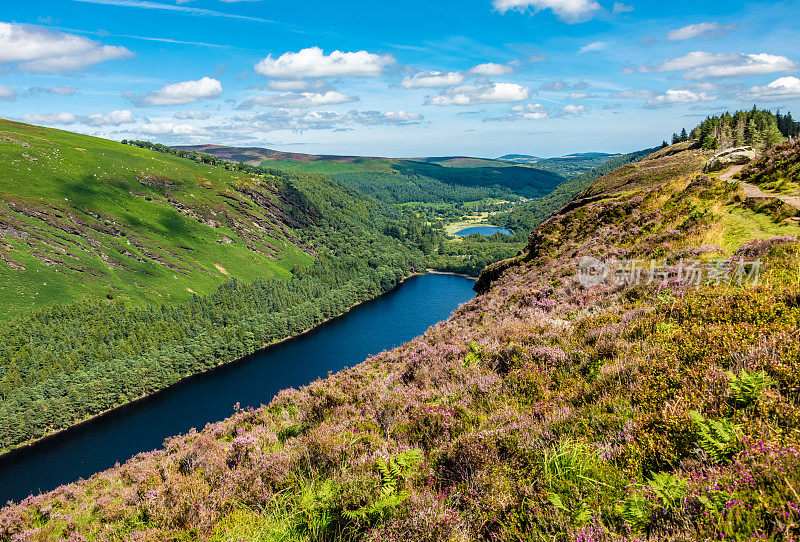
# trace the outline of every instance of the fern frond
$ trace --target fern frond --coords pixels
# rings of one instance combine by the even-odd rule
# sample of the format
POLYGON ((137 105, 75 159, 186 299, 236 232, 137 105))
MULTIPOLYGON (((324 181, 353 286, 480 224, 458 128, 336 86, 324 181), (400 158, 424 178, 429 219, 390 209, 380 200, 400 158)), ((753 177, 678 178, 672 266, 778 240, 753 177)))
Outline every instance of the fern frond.
POLYGON ((649 523, 653 507, 649 501, 640 495, 632 495, 624 500, 615 507, 618 514, 635 530, 643 530, 649 523))
POLYGON ((699 438, 699 446, 715 462, 725 462, 738 450, 740 429, 738 425, 733 424, 729 419, 725 418, 717 420, 707 420, 696 411, 691 411, 690 416, 696 425, 699 438))
POLYGON ((747 406, 757 401, 764 390, 776 384, 764 371, 750 372, 743 369, 738 376, 729 371, 726 374, 729 380, 729 387, 733 393, 734 398, 740 405, 747 406))

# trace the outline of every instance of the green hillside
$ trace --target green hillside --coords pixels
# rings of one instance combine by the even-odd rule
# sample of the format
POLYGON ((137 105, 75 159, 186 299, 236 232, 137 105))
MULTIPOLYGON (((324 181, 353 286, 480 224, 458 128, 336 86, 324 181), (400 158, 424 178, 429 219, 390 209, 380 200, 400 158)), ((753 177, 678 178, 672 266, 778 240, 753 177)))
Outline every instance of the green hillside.
MULTIPOLYGON (((712 152, 680 143, 604 175, 534 230, 519 257, 488 268, 481 276, 479 296, 415 340, 299 389, 284 390, 265 406, 167 440, 163 449, 140 454, 122 465, 0 510, 0 537, 27 540, 248 540, 359 541, 410 540, 454 541, 797 540, 800 533, 797 491, 800 486, 800 376, 797 224, 750 209, 744 188, 716 173, 701 173, 712 152)), ((797 144, 778 164, 778 176, 797 168, 797 144)))
POLYGON ((0 162, 3 166, 0 188, 0 313, 5 317, 43 305, 74 300, 85 295, 127 300, 137 303, 188 300, 194 292, 210 292, 232 275, 244 280, 267 276, 287 278, 293 265, 306 265, 312 260, 297 233, 305 218, 289 216, 290 196, 284 179, 260 179, 94 137, 0 120, 0 162))
POLYGON ((193 160, 172 155, 164 145, 146 149, 51 129, 2 121, 0 135, 3 169, 0 215, 3 326, 0 330, 0 451, 45 435, 175 383, 182 378, 239 358, 277 340, 295 335, 391 289, 426 264, 418 246, 423 231, 417 222, 412 224, 395 209, 324 176, 251 169, 247 171, 210 164, 207 155, 193 160))
POLYGON ((234 162, 258 163, 258 158, 262 159, 261 165, 300 172, 328 175, 366 194, 389 203, 408 203, 412 202, 435 203, 445 202, 450 203, 477 201, 482 199, 520 196, 536 198, 546 194, 565 179, 560 174, 506 161, 465 157, 437 157, 413 159, 318 155, 279 152, 268 149, 227 147, 211 145, 178 148, 209 153, 234 162))

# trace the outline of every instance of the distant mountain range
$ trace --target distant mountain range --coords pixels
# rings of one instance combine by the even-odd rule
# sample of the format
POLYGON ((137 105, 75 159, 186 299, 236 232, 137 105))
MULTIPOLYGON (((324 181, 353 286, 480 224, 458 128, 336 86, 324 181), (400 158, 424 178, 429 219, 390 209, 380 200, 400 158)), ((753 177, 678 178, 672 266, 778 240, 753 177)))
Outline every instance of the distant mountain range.
POLYGON ((531 155, 513 154, 508 154, 497 159, 519 164, 523 164, 552 172, 563 176, 569 178, 579 175, 601 165, 615 157, 620 156, 619 154, 612 154, 592 152, 585 153, 575 153, 561 157, 547 158, 543 158, 531 155))
POLYGON ((211 154, 230 161, 302 172, 324 174, 383 201, 394 203, 447 201, 452 202, 476 201, 489 197, 500 198, 515 195, 531 198, 538 198, 548 193, 566 178, 552 168, 533 167, 529 164, 503 160, 458 156, 406 158, 322 155, 283 152, 270 149, 253 147, 228 147, 216 145, 177 146, 181 149, 211 154))

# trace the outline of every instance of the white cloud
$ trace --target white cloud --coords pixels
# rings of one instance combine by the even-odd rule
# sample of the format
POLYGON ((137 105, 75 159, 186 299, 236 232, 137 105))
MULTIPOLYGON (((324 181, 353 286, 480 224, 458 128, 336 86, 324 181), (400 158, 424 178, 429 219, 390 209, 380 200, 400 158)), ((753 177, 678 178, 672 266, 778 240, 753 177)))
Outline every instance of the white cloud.
POLYGON ((585 99, 592 97, 591 94, 583 92, 583 93, 578 92, 580 93, 571 93, 568 95, 568 99, 572 100, 585 99))
POLYGON ((477 65, 470 69, 469 73, 478 76, 488 77, 511 74, 515 71, 513 67, 507 65, 490 62, 477 65))
POLYGON ((150 135, 193 135, 203 131, 189 124, 159 123, 147 123, 137 128, 138 133, 150 135))
POLYGON ((547 82, 543 84, 540 88, 543 90, 558 92, 560 92, 566 89, 568 85, 568 83, 564 81, 553 81, 551 82, 547 82))
POLYGON ((589 88, 589 83, 582 81, 575 83, 570 83, 565 81, 558 80, 554 81, 550 81, 543 83, 540 87, 541 90, 556 92, 560 92, 568 89, 579 90, 583 90, 589 88))
POLYGON ((621 2, 614 2, 612 13, 616 15, 617 14, 630 12, 634 11, 634 6, 627 5, 621 2))
POLYGON ((466 85, 447 89, 438 95, 430 97, 424 102, 429 105, 448 106, 454 105, 465 106, 486 103, 508 103, 522 101, 530 97, 530 88, 511 83, 490 83, 486 85, 478 86, 466 85))
POLYGON ((424 71, 411 76, 407 76, 401 81, 400 85, 407 89, 420 88, 438 88, 449 87, 461 84, 464 79, 463 75, 457 72, 424 71))
POLYGON ((276 80, 267 82, 266 87, 272 90, 287 92, 287 91, 296 92, 314 90, 314 91, 331 90, 330 85, 323 81, 288 80, 276 80))
POLYGON ((367 125, 402 125, 417 124, 424 118, 419 114, 406 112, 402 110, 392 111, 384 113, 376 111, 351 111, 348 115, 350 119, 357 123, 367 125))
POLYGON ((90 115, 85 119, 85 123, 92 126, 118 126, 124 124, 134 123, 135 119, 131 110, 116 110, 108 113, 90 115))
POLYGON ((383 55, 373 54, 366 51, 350 52, 334 51, 326 56, 320 47, 310 47, 297 52, 288 52, 275 59, 270 55, 258 62, 255 66, 255 71, 268 77, 285 80, 311 78, 342 77, 373 77, 381 75, 386 66, 394 63, 395 59, 390 55, 383 55))
POLYGON ((28 89, 28 92, 32 94, 39 94, 39 93, 60 95, 65 96, 69 96, 77 94, 77 89, 73 86, 54 86, 49 88, 43 87, 32 87, 28 89))
POLYGON ((586 107, 583 105, 573 105, 571 104, 566 106, 561 110, 562 114, 569 115, 580 115, 586 111, 586 107))
POLYGON ((599 3, 593 0, 493 0, 493 6, 501 13, 505 13, 510 10, 514 10, 522 12, 530 10, 536 12, 547 9, 551 9, 559 19, 568 23, 575 23, 590 20, 596 13, 602 9, 599 3))
POLYGON ((597 41, 592 43, 591 43, 584 46, 579 49, 579 54, 590 52, 594 52, 604 50, 611 44, 606 41, 597 41))
POLYGON ((257 105, 262 105, 276 107, 307 108, 345 103, 357 101, 357 97, 351 96, 334 90, 321 93, 306 92, 298 93, 291 92, 278 95, 257 96, 240 104, 236 109, 251 109, 257 105))
POLYGON ((160 90, 151 92, 143 96, 137 96, 133 98, 133 102, 139 106, 157 106, 180 105, 191 103, 201 99, 207 99, 219 97, 222 92, 222 88, 221 84, 218 80, 207 77, 203 77, 202 79, 194 81, 188 81, 170 84, 165 86, 160 90))
POLYGON ((539 103, 533 104, 529 104, 512 106, 508 115, 501 117, 488 118, 484 119, 485 122, 492 121, 504 121, 527 120, 542 120, 548 118, 549 114, 547 108, 539 103))
POLYGON ((194 110, 190 110, 188 111, 179 111, 173 114, 173 118, 177 120, 205 120, 210 118, 211 114, 207 112, 198 112, 194 110))
POLYGON ((647 100, 647 105, 651 107, 664 107, 676 105, 681 105, 706 102, 716 100, 716 96, 703 92, 697 92, 685 89, 669 89, 664 93, 651 95, 647 100))
POLYGON ((666 39, 673 41, 678 41, 691 39, 699 37, 718 37, 728 33, 735 28, 736 24, 723 25, 713 22, 705 22, 686 26, 668 32, 666 39))
POLYGON ((70 113, 63 112, 61 113, 39 113, 27 114, 23 116, 23 120, 28 123, 35 124, 43 124, 50 125, 54 124, 63 125, 75 124, 79 121, 76 116, 70 113))
POLYGON ((284 130, 299 132, 310 130, 343 130, 350 126, 356 125, 375 126, 384 125, 403 126, 415 124, 419 124, 423 119, 422 115, 401 110, 385 112, 352 110, 346 113, 320 110, 310 111, 303 111, 299 109, 283 108, 276 108, 263 113, 242 115, 234 118, 222 125, 209 127, 209 129, 226 135, 235 134, 249 134, 255 132, 266 132, 284 130))
POLYGON ((0 22, 0 63, 15 63, 19 70, 34 72, 65 72, 82 70, 100 62, 131 57, 134 53, 123 47, 105 45, 82 36, 54 31, 43 27, 0 22))
POLYGON ((612 95, 611 97, 617 99, 626 99, 643 98, 647 98, 651 97, 654 93, 649 90, 625 90, 612 95))
POLYGON ((788 76, 779 78, 765 86, 755 86, 751 88, 747 96, 750 99, 762 100, 767 101, 800 99, 800 79, 793 76, 788 76))
POLYGON ((9 87, 0 84, 0 101, 12 101, 16 99, 16 91, 9 87))
POLYGON ((760 75, 774 73, 794 71, 798 69, 798 64, 784 56, 773 55, 764 53, 758 54, 724 53, 718 54, 695 51, 684 56, 672 59, 666 59, 655 65, 640 66, 639 71, 645 73, 683 71, 683 79, 694 80, 712 78, 760 75))

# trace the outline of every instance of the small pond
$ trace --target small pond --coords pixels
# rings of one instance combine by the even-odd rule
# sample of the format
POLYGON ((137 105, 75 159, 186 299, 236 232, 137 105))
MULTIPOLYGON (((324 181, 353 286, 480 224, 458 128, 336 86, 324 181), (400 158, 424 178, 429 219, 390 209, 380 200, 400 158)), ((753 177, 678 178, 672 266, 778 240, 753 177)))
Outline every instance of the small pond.
POLYGON ((496 233, 500 233, 506 235, 512 235, 513 232, 505 228, 498 227, 494 226, 476 226, 463 229, 455 233, 456 236, 466 236, 472 234, 477 234, 486 236, 490 236, 496 233))

